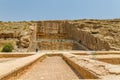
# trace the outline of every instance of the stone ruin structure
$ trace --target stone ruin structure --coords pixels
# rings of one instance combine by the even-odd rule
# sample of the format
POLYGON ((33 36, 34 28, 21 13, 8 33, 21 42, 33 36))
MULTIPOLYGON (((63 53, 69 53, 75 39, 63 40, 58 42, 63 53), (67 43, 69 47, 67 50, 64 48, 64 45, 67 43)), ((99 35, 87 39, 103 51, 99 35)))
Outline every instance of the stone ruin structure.
MULTIPOLYGON (((110 41, 111 41, 109 38, 109 41, 105 39, 100 37, 102 35, 103 37, 104 35, 103 36, 101 31, 101 34, 99 30, 99 33, 98 31, 99 27, 100 27, 100 31, 101 30, 101 26, 103 25, 94 27, 95 25, 95 20, 94 22, 90 21, 85 21, 87 20, 83 21, 90 24, 93 24, 94 26, 90 26, 90 27, 87 25, 83 25, 83 23, 81 20, 82 23, 78 22, 77 23, 74 21, 39 21, 35 22, 36 26, 36 34, 35 32, 36 37, 34 41, 37 41, 31 46, 36 46, 37 47, 41 50, 104 50, 102 51, 107 50, 120 50, 120 48, 117 46, 112 46, 110 41)), ((107 31, 107 29, 103 29, 102 28, 103 32, 107 31)), ((31 50, 35 48, 32 47, 31 49, 31 50)), ((108 34, 113 34, 111 33, 107 32, 109 33, 108 34)), ((103 28, 105 27, 107 26, 103 26, 103 28)), ((110 35, 106 36, 108 37, 110 35)), ((115 43, 111 43, 113 44, 115 44, 115 43)), ((99 22, 98 24, 100 24, 99 22)), ((109 28, 108 26, 107 28, 109 28)))
MULTIPOLYGON (((78 48, 74 48, 78 45, 74 42, 75 41, 69 40, 65 27, 65 23, 63 20, 62 22, 58 21, 39 21, 41 22, 37 22, 37 28, 36 35, 37 45, 40 49, 41 50, 69 50, 76 49, 78 48)), ((80 48, 78 47, 79 50, 80 48)))
POLYGON ((10 27, 12 25, 14 28, 10 30, 8 29, 6 30, 4 29, 0 31, 0 39, 15 39, 16 44, 18 48, 28 49, 26 50, 29 51, 35 51, 36 47, 37 48, 40 50, 103 50, 101 51, 108 50, 120 50, 120 46, 119 41, 120 41, 119 36, 119 32, 120 28, 119 24, 119 20, 70 20, 72 21, 68 20, 58 20, 53 21, 40 21, 28 22, 22 23, 24 22, 19 23, 14 23, 14 22, 9 24, 10 27), (16 24, 19 27, 15 27, 16 24), (27 26, 27 28, 24 27, 27 26))
POLYGON ((8 43, 9 42, 13 44, 13 45, 18 47, 14 49, 15 52, 9 53, 0 53, 0 80, 18 80, 16 79, 25 80, 34 80, 32 79, 39 80, 82 80, 120 80, 120 51, 113 51, 116 50, 120 50, 120 46, 119 42, 120 40, 119 36, 120 32, 119 33, 120 29, 119 23, 120 25, 120 20, 73 20, 67 20, 63 21, 35 21, 30 24, 26 29, 23 24, 24 23, 20 23, 21 26, 23 26, 21 30, 19 27, 16 31, 16 29, 6 30, 8 31, 2 30, 0 32, 0 45, 4 45, 4 43, 8 43), (18 51, 17 50, 23 50, 21 49, 25 50, 24 52, 18 51), (38 48, 39 52, 34 52, 38 48), (38 75, 35 74, 37 73, 38 75))

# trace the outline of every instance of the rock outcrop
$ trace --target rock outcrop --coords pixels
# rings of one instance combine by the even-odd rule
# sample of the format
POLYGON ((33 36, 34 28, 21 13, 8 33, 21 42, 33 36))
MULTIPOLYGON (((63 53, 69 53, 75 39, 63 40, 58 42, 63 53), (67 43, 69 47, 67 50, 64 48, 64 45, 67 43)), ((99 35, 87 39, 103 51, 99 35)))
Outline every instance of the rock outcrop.
POLYGON ((28 48, 29 47, 31 42, 32 42, 32 40, 34 37, 33 33, 35 29, 34 30, 34 26, 30 26, 29 29, 30 30, 22 33, 21 32, 20 42, 20 46, 24 48, 28 48))
POLYGON ((30 43, 30 37, 31 36, 27 35, 20 38, 20 43, 21 47, 26 48, 28 48, 30 43))
POLYGON ((74 20, 68 21, 70 20, 63 21, 59 21, 59 20, 57 21, 38 21, 37 24, 37 38, 40 39, 69 39, 74 40, 83 45, 91 50, 120 50, 120 47, 119 40, 120 42, 119 33, 120 35, 119 31, 120 25, 119 27, 119 22, 120 20, 116 21, 117 20, 74 20), (61 34, 62 32, 62 36, 61 34))
MULTIPOLYGON (((31 29, 29 29, 29 27, 32 23, 31 22, 27 22, 23 21, 24 22, 0 22, 0 40, 6 41, 5 40, 9 41, 14 40, 12 41, 16 42, 16 45, 13 45, 17 48, 15 48, 16 50, 14 51, 17 51, 17 49, 22 47, 27 48, 29 46, 30 40, 29 36, 32 35, 30 33, 31 29)), ((11 41, 10 43, 12 44, 11 41)), ((2 44, 1 46, 3 46, 2 44)))
POLYGON ((119 36, 120 32, 120 28, 119 23, 120 25, 120 20, 77 20, 75 21, 68 21, 68 22, 65 27, 66 27, 66 32, 67 32, 70 39, 72 39, 76 40, 80 43, 86 46, 92 50, 120 50, 120 42, 119 44, 120 40, 119 36))

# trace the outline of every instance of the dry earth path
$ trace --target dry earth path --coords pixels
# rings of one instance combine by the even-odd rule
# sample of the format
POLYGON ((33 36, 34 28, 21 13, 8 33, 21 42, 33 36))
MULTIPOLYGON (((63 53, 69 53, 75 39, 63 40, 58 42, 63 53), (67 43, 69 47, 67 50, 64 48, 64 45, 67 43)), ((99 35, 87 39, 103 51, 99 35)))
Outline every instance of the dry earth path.
POLYGON ((20 77, 16 79, 18 80, 79 80, 80 76, 79 78, 77 75, 71 68, 62 58, 63 57, 59 57, 55 56, 56 57, 48 57, 41 62, 40 61, 37 63, 30 69, 20 76, 18 76, 20 77))

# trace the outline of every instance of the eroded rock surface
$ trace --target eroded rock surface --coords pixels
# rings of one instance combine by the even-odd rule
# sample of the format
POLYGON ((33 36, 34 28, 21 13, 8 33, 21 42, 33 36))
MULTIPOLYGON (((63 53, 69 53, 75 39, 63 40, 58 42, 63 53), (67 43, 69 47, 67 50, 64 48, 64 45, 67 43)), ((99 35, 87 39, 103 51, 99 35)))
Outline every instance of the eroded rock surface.
MULTIPOLYGON (((33 37, 33 39, 35 38, 33 34, 34 33, 36 32, 37 39, 68 39, 77 41, 80 45, 81 44, 90 50, 103 50, 101 51, 110 50, 120 50, 120 35, 119 37, 120 31, 120 19, 102 20, 82 19, 84 20, 61 20, 47 21, 43 21, 25 22, 0 22, 0 38, 8 39, 9 38, 13 39, 14 38, 18 39, 21 43, 22 47, 26 47, 27 48, 32 40, 33 37), (36 30, 35 32, 35 28, 32 26, 30 25, 35 24, 36 24, 36 30), (26 34, 27 32, 27 35, 23 35, 21 34, 26 34), (30 38, 28 37, 29 35, 30 37, 30 38), (32 39, 31 37, 32 35, 32 39), (23 36, 20 36, 21 35, 23 36)), ((56 46, 58 46, 57 44, 56 42, 56 46)), ((47 41, 46 43, 48 43, 47 41)))

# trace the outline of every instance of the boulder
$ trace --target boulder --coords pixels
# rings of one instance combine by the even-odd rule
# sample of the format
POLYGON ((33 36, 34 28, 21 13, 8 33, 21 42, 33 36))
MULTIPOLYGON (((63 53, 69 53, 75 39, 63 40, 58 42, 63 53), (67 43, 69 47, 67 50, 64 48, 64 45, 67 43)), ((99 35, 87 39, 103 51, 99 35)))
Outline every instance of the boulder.
POLYGON ((20 43, 21 47, 26 48, 28 48, 30 43, 30 37, 31 36, 27 35, 20 38, 20 43))

